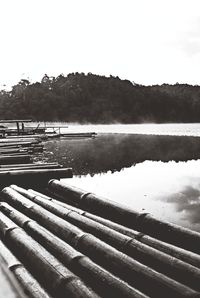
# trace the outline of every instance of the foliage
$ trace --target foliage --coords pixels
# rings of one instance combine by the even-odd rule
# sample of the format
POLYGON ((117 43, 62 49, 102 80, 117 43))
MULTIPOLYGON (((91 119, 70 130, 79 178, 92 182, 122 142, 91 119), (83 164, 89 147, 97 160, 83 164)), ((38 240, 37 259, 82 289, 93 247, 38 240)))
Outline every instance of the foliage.
POLYGON ((32 84, 27 80, 22 80, 8 92, 4 90, 0 91, 0 119, 30 118, 39 121, 60 121, 90 123, 115 123, 168 122, 199 122, 200 116, 200 87, 183 84, 170 85, 166 84, 159 86, 145 86, 136 84, 126 80, 122 80, 117 77, 112 76, 108 77, 91 74, 77 73, 71 73, 66 76, 62 75, 55 77, 44 76, 41 81, 32 84))

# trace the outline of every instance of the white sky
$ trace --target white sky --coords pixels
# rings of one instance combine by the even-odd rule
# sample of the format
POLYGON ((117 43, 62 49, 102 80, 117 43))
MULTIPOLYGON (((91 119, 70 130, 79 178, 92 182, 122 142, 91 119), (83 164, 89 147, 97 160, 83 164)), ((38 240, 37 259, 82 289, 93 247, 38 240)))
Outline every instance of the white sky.
POLYGON ((195 0, 0 0, 0 34, 1 38, 0 51, 0 90, 4 84, 10 86, 16 83, 22 78, 28 78, 33 82, 42 78, 45 73, 56 76, 62 73, 66 75, 70 72, 90 72, 98 74, 119 76, 141 84, 183 83, 200 84, 200 0, 195 0))

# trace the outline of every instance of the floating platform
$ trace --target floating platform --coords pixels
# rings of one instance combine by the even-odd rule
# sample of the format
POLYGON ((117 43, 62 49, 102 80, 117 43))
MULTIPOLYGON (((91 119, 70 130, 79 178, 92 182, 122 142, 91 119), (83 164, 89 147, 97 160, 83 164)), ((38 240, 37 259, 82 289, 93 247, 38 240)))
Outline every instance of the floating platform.
POLYGON ((18 168, 18 167, 22 168, 26 167, 30 169, 33 168, 58 168, 63 167, 63 166, 57 163, 47 163, 37 162, 39 163, 34 163, 18 164, 2 165, 0 165, 0 170, 8 168, 18 168))
POLYGON ((94 138, 97 134, 94 132, 86 132, 84 133, 68 133, 62 134, 61 132, 60 137, 63 138, 94 138))
POLYGON ((7 185, 7 186, 14 183, 20 185, 28 187, 35 185, 39 188, 45 186, 49 180, 49 179, 58 178, 58 179, 65 178, 72 178, 73 176, 72 169, 70 168, 63 168, 58 166, 57 168, 49 166, 43 167, 36 167, 32 166, 32 167, 7 168, 1 169, 0 167, 0 188, 1 188, 7 185))
POLYGON ((130 297, 142 298, 149 297, 171 297, 175 298, 188 297, 200 297, 200 233, 195 232, 157 219, 149 214, 137 212, 124 206, 71 186, 57 180, 50 180, 47 190, 43 189, 39 192, 32 189, 27 189, 14 185, 4 188, 0 194, 1 199, 0 208, 0 233, 1 237, 0 250, 0 256, 22 290, 26 293, 34 293, 34 297, 89 297, 93 298, 100 297, 108 298, 113 297, 119 298, 130 297), (16 268, 23 268, 25 276, 29 276, 31 282, 20 276, 16 268), (39 281, 38 292, 35 290, 39 281))
POLYGON ((23 140, 29 138, 27 139, 34 138, 32 139, 47 140, 48 138, 49 137, 45 134, 26 134, 22 135, 15 135, 9 136, 11 135, 6 136, 6 139, 21 139, 23 140))
POLYGON ((18 164, 25 163, 29 163, 31 160, 31 156, 26 154, 22 154, 24 155, 0 155, 0 165, 3 164, 11 164, 16 163, 16 164, 20 163, 18 164))
POLYGON ((0 120, 0 124, 16 124, 16 128, 13 128, 1 125, 0 130, 0 134, 2 137, 1 139, 0 137, 0 141, 6 137, 7 140, 16 138, 19 141, 23 141, 23 139, 31 139, 29 138, 41 139, 46 140, 50 138, 60 138, 58 137, 67 138, 92 138, 96 136, 96 132, 77 132, 61 133, 61 129, 65 128, 65 129, 69 127, 65 125, 47 125, 41 126, 40 122, 37 126, 32 126, 30 125, 31 119, 27 119, 23 120, 19 119, 13 120, 14 119, 11 120, 0 120), (25 127, 25 123, 29 123, 29 126, 25 127))
POLYGON ((22 147, 29 147, 36 146, 36 144, 31 143, 33 142, 25 141, 17 141, 13 142, 6 142, 0 143, 0 148, 8 148, 6 147, 14 148, 19 147, 17 148, 22 147))

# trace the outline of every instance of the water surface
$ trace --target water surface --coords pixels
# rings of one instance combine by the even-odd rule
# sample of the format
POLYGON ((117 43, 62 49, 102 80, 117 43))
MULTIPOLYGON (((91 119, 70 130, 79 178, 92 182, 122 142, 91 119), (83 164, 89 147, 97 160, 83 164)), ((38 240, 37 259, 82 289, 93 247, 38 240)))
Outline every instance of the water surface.
MULTIPOLYGON (((100 133, 118 133, 141 134, 145 134, 168 135, 181 135, 196 136, 200 136, 200 123, 187 123, 181 124, 183 123, 177 124, 173 123, 169 124, 109 124, 111 125, 103 124, 95 125, 87 124, 89 125, 84 125, 65 123, 60 123, 61 124, 69 125, 67 129, 62 129, 61 132, 81 132, 94 131, 100 133)), ((54 124, 59 125, 59 122, 54 124)), ((53 123, 49 123, 51 125, 53 123)))
MULTIPOLYGON (((121 132, 120 134, 112 133, 99 134, 95 139, 80 139, 76 140, 72 139, 54 140, 47 143, 46 146, 48 150, 45 155, 48 160, 56 160, 67 167, 72 167, 75 175, 72 179, 63 179, 64 182, 84 189, 114 200, 127 205, 136 210, 141 211, 149 212, 158 217, 181 225, 195 230, 200 231, 200 218, 199 214, 200 208, 200 138, 196 137, 183 136, 189 134, 189 128, 184 132, 185 124, 184 128, 178 125, 181 129, 176 134, 168 132, 168 136, 165 136, 163 132, 158 135, 135 135, 129 131, 126 134, 121 132)), ((189 125, 191 135, 197 135, 194 124, 189 125)), ((82 131, 99 131, 92 128, 87 127, 82 127, 82 131)), ((119 131, 120 127, 117 124, 114 129, 119 131)))

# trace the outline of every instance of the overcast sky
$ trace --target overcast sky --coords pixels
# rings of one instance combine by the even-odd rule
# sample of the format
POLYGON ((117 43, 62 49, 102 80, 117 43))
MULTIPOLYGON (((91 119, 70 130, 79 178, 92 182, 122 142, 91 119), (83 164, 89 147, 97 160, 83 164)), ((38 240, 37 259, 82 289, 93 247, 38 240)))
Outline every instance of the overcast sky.
POLYGON ((22 78, 29 78, 33 82, 41 79, 45 73, 55 76, 72 72, 90 72, 98 74, 119 76, 141 84, 183 83, 200 84, 200 0, 195 0, 0 0, 0 34, 1 38, 0 51, 0 90, 4 84, 10 86, 16 83, 22 78))

